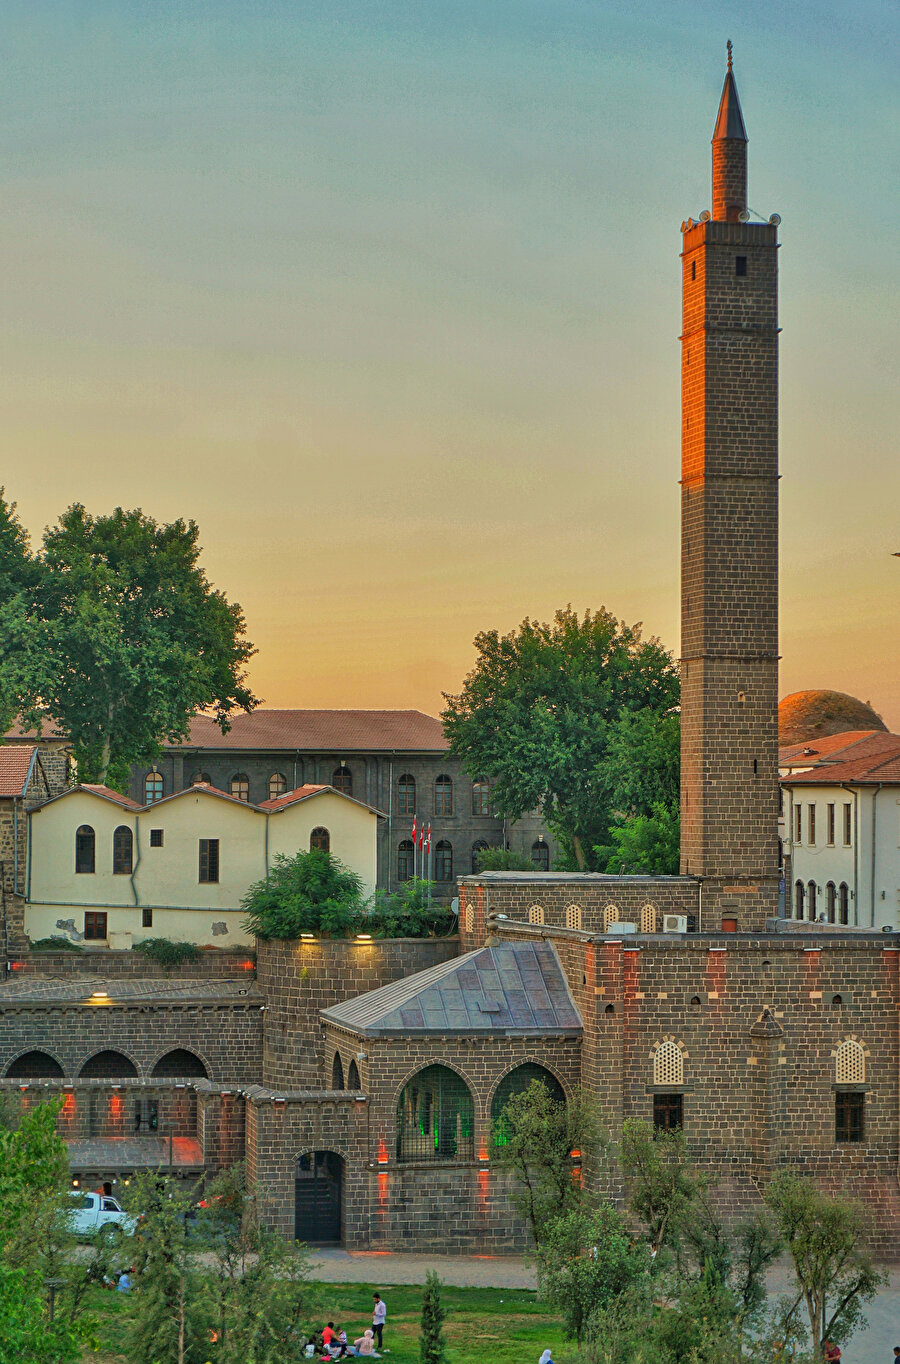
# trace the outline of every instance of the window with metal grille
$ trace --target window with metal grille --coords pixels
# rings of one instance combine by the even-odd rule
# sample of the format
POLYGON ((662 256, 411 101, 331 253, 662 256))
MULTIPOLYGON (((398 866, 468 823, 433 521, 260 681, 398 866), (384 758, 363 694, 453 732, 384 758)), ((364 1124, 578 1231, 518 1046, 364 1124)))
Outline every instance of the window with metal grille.
POLYGON ((158 1100, 143 1098, 135 1100, 134 1107, 134 1122, 133 1129, 135 1133, 146 1132, 158 1132, 159 1121, 158 1112, 158 1100))
POLYGON ((816 804, 808 804, 808 826, 807 841, 810 846, 816 845, 816 804))
POLYGON ((679 1093, 660 1093, 653 1095, 653 1124, 655 1129, 662 1130, 671 1130, 683 1128, 683 1095, 679 1093))
POLYGON ((142 928, 149 928, 153 926, 153 912, 152 907, 146 907, 142 907, 142 920, 141 924, 142 928))
POLYGON ((473 783, 472 792, 472 807, 474 816, 490 816, 489 799, 489 784, 485 781, 478 781, 473 783))
POLYGON ((549 847, 543 839, 538 839, 532 844, 531 853, 531 860, 536 870, 542 872, 548 872, 550 868, 550 854, 549 847))
POLYGON ((113 837, 113 873, 117 875, 131 874, 133 867, 133 836, 131 828, 127 826, 120 826, 115 829, 113 837))
POLYGON ((199 844, 199 883, 219 883, 219 839, 200 839, 199 844))
POLYGON ((107 937, 107 921, 108 917, 106 911, 86 911, 84 919, 84 940, 104 941, 107 937))
POLYGON ((864 1138, 865 1093, 857 1091, 838 1091, 835 1095, 835 1142, 862 1142, 864 1138))
POLYGON ((836 825, 835 814, 835 804, 830 802, 827 806, 827 842, 829 846, 833 846, 835 841, 835 829, 836 825))
POLYGON ((853 1084, 865 1082, 865 1053, 863 1047, 857 1040, 847 1039, 838 1047, 835 1057, 835 1083, 840 1084, 853 1084))
POLYGON ((540 925, 545 923, 544 907, 540 905, 532 905, 528 911, 528 923, 540 925))
POLYGON ((163 798, 164 790, 163 776, 154 770, 145 777, 144 786, 144 799, 145 805, 151 805, 157 802, 163 798))
POLYGON ((656 930, 656 910, 654 905, 648 903, 642 907, 640 921, 640 931, 643 933, 654 933, 656 930))
POLYGON ((75 843, 75 874, 93 874, 95 870, 95 832, 92 826, 83 825, 76 830, 75 843))
POLYGON ((608 904, 604 909, 603 914, 603 918, 604 932, 608 932, 612 923, 617 922, 619 918, 619 914, 618 907, 612 904, 608 904))
POLYGON ((151 848, 160 848, 164 846, 164 831, 161 829, 150 829, 149 843, 151 848))
POLYGON ((474 1160, 474 1106, 472 1096, 465 1082, 454 1072, 443 1065, 432 1065, 419 1072, 405 1085, 398 1102, 397 1119, 397 1158, 399 1162, 474 1160))
POLYGON ((580 929, 582 925, 582 914, 581 907, 576 904, 571 904, 566 908, 565 915, 565 923, 567 928, 572 929, 580 929))
POLYGON ((412 879, 414 875, 414 846, 411 840, 402 840, 398 847, 398 866, 397 877, 399 882, 406 882, 412 879))
POLYGON ((839 889, 839 920, 841 924, 848 925, 849 921, 849 889, 846 883, 841 883, 839 889))
POLYGON ((843 840, 844 846, 850 846, 852 841, 851 837, 852 833, 852 807, 851 803, 845 803, 843 807, 843 840))
POLYGON ((411 774, 404 774, 399 778, 398 787, 398 811, 400 815, 414 815, 416 811, 416 780, 411 774))
POLYGON ((245 774, 239 773, 232 776, 230 783, 230 793, 232 797, 249 804, 250 794, 249 777, 245 774))
POLYGON ((509 1132, 504 1116, 506 1107, 512 1097, 525 1091, 535 1081, 541 1082, 546 1088, 554 1102, 560 1105, 565 1105, 565 1094, 562 1086, 555 1076, 544 1067, 536 1063, 529 1062, 518 1066, 507 1074, 500 1082, 494 1093, 491 1104, 491 1132, 494 1145, 501 1146, 508 1144, 509 1132))
POLYGON ((453 877, 453 853, 452 844, 446 840, 441 840, 435 845, 434 864, 434 875, 436 881, 451 881, 453 877))
POLYGON ((485 840, 478 840, 473 844, 472 851, 471 865, 473 874, 477 875, 481 871, 480 854, 490 846, 485 840))
POLYGON ((346 796, 352 796, 353 790, 353 782, 352 771, 344 764, 334 769, 331 783, 334 788, 346 796))
POLYGON ((684 1081, 684 1059, 682 1051, 677 1042, 671 1039, 667 1039, 662 1041, 655 1051, 653 1061, 653 1085, 682 1085, 684 1081))
POLYGON ((453 781, 448 775, 442 774, 435 779, 434 788, 434 812, 436 816, 451 816, 453 812, 453 781))
POLYGON ((287 789, 287 781, 284 775, 278 771, 270 775, 268 783, 268 796, 270 800, 277 799, 286 793, 287 789))
POLYGON ((317 826, 311 831, 310 838, 310 850, 316 850, 328 853, 330 852, 330 833, 328 829, 322 826, 317 826))

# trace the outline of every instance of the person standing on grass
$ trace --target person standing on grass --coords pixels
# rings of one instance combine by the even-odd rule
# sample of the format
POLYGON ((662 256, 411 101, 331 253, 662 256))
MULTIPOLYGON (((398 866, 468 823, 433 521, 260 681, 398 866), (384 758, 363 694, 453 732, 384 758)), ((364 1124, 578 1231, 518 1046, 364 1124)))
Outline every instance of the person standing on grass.
POLYGON ((383 1348, 383 1330, 386 1319, 386 1304, 382 1299, 380 1293, 376 1292, 373 1295, 373 1321, 372 1325, 373 1333, 378 1350, 383 1348))

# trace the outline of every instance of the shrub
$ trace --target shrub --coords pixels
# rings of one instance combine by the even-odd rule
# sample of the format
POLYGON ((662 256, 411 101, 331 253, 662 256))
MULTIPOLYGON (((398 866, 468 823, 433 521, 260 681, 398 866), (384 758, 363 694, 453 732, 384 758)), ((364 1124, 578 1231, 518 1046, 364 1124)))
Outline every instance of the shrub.
POLYGON ((507 848, 496 846, 483 849, 477 854, 479 872, 496 871, 536 871, 535 865, 531 858, 525 854, 519 853, 507 848))
POLYGON ((396 893, 376 892, 374 905, 366 921, 366 929, 378 937, 390 938, 399 937, 419 938, 450 935, 456 928, 456 919, 450 907, 431 901, 432 883, 418 878, 406 881, 396 893))
POLYGON ((200 957, 200 949, 190 942, 178 942, 160 937, 146 939, 134 944, 131 950, 140 952, 163 967, 169 967, 196 960, 200 957))
POLYGON ((359 930, 365 915, 361 878, 329 853, 315 849, 308 852, 300 851, 291 858, 278 854, 267 878, 251 885, 240 905, 248 914, 243 927, 260 939, 296 939, 303 933, 319 933, 333 937, 347 936, 359 930))
POLYGON ((32 941, 30 951, 35 952, 48 952, 59 951, 79 953, 85 950, 81 944, 74 942, 63 936, 51 936, 32 941))

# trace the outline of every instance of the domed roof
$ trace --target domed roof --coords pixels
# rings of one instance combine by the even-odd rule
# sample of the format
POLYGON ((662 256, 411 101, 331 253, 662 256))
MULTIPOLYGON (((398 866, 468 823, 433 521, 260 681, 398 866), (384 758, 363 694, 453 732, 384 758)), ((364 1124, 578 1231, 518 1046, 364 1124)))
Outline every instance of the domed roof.
POLYGON ((886 731, 887 726, 870 705, 844 693, 830 690, 808 690, 791 694, 780 702, 778 712, 780 745, 784 746, 851 731, 873 730, 886 731))

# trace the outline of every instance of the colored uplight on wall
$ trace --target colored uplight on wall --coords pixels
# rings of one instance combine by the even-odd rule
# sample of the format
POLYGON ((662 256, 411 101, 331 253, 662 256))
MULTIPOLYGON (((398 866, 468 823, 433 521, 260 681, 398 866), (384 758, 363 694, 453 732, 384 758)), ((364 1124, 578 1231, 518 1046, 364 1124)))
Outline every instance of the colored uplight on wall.
POLYGON ((251 971, 255 969, 255 965, 254 960, 248 959, 241 963, 241 969, 247 971, 251 971))
POLYGON ((387 1145, 383 1138, 380 1137, 378 1147, 377 1162, 381 1165, 387 1164, 389 1160, 387 1145))

